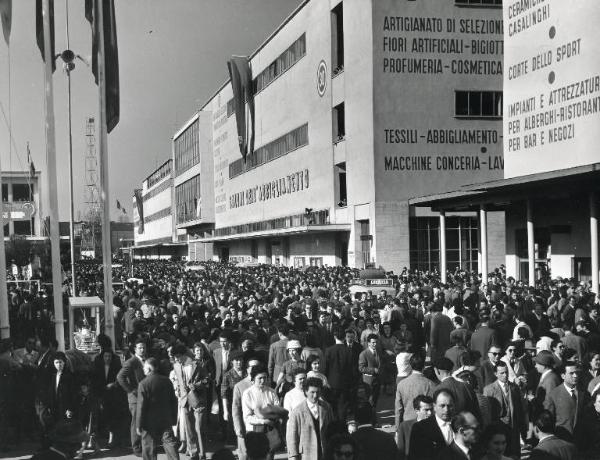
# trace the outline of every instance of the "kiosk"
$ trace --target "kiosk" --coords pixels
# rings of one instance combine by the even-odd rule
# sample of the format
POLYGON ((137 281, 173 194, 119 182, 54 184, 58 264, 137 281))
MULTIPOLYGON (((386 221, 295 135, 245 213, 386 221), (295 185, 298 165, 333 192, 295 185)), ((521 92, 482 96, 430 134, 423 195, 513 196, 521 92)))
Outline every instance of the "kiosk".
POLYGON ((97 296, 92 296, 88 297, 69 297, 69 331, 70 349, 76 348, 87 353, 94 353, 98 351, 97 337, 100 332, 100 313, 104 306, 104 302, 97 296), (95 316, 96 321, 96 329, 94 333, 84 325, 75 333, 74 312, 77 309, 89 309, 91 313, 95 313, 89 316, 95 316), (80 341, 76 343, 75 337, 76 333, 80 341))

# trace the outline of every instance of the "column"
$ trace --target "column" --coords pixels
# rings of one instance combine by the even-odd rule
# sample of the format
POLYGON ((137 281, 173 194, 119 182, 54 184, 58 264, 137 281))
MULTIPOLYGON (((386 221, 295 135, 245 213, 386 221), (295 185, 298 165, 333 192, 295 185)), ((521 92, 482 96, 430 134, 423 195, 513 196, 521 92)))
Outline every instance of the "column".
POLYGON ((487 286, 488 280, 488 275, 489 271, 488 267, 487 230, 487 213, 483 204, 480 207, 480 231, 481 243, 480 247, 481 255, 481 263, 482 283, 487 286))
POLYGON ((598 298, 599 274, 598 242, 598 221, 596 203, 596 192, 590 192, 589 200, 590 212, 591 259, 591 278, 592 284, 591 288, 592 292, 596 294, 596 301, 598 298))
POLYGON ((529 282, 528 280, 530 286, 535 286, 535 253, 534 230, 532 202, 529 198, 527 201, 527 234, 528 268, 528 274, 529 282))
POLYGON ((447 281, 447 262, 446 239, 446 232, 445 211, 440 211, 439 215, 440 221, 439 229, 440 235, 440 268, 441 282, 445 284, 447 281))

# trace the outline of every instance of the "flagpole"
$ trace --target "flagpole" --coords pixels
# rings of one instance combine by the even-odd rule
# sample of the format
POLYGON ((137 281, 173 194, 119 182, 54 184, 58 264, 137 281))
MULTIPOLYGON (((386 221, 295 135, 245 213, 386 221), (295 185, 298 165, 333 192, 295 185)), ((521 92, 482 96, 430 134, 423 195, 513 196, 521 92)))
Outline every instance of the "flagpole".
MULTIPOLYGON (((75 248, 74 243, 74 202, 73 179, 73 154, 72 131, 72 111, 71 88, 71 72, 74 68, 73 62, 65 62, 65 68, 67 76, 68 117, 69 156, 69 213, 70 225, 69 229, 70 251, 71 273, 72 289, 71 293, 73 297, 77 297, 76 282, 75 248)), ((66 16, 66 40, 67 50, 70 50, 69 27, 69 1, 65 0, 66 16)))
POLYGON ((103 270, 104 280, 105 322, 105 333, 115 345, 113 309, 112 272, 112 254, 110 228, 109 183, 109 174, 107 144, 106 86, 104 28, 103 12, 104 0, 98 0, 97 17, 98 47, 98 81, 100 104, 99 110, 100 118, 100 134, 99 139, 100 161, 101 187, 102 217, 102 248, 104 268, 103 270))
MULTIPOLYGON (((9 307, 6 278, 6 262, 4 236, 3 229, 0 247, 0 339, 5 339, 10 337, 9 307)), ((4 206, 4 202, 1 191, 2 189, 2 167, 0 161, 0 228, 4 229, 4 206)), ((10 47, 9 38, 10 30, 7 31, 3 26, 3 31, 5 40, 9 49, 8 53, 9 65, 10 66, 10 47)), ((12 134, 12 127, 10 122, 9 127, 9 149, 11 148, 12 134)), ((9 85, 10 83, 10 67, 9 68, 9 85)))
POLYGON ((52 55, 49 0, 42 0, 42 7, 44 42, 44 53, 45 101, 45 121, 46 155, 48 173, 47 177, 50 217, 50 235, 52 270, 52 276, 56 339, 60 350, 65 350, 64 324, 60 254, 59 225, 58 208, 56 162, 56 151, 54 111, 52 69, 54 59, 52 55))

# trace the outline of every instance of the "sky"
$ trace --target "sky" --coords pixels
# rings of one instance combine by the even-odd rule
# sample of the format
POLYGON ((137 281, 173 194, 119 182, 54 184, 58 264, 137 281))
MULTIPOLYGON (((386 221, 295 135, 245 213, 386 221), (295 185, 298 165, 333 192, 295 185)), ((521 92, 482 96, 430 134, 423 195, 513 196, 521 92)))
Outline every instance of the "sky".
MULTIPOLYGON (((301 0, 115 0, 120 74, 121 107, 119 125, 108 135, 109 193, 112 220, 123 215, 116 207, 117 199, 126 208, 127 216, 131 219, 133 190, 158 166, 171 157, 171 138, 176 130, 202 106, 228 77, 226 62, 230 55, 250 55, 299 4, 301 0)), ((27 171, 27 141, 36 170, 41 172, 43 182, 47 179, 44 104, 43 62, 35 39, 35 0, 13 0, 12 30, 9 49, 0 33, 0 158, 2 171, 27 171), (8 125, 13 127, 11 145, 8 125)), ((90 67, 78 59, 71 75, 75 218, 85 213, 86 155, 85 121, 90 114, 98 119, 98 92, 90 67)), ((65 222, 69 218, 67 78, 59 59, 53 78, 56 136, 59 218, 65 222)), ((55 0, 56 54, 66 49, 66 19, 68 10, 70 49, 91 63, 91 29, 84 16, 84 0, 55 0)), ((42 188, 43 206, 47 214, 47 190, 42 188)))

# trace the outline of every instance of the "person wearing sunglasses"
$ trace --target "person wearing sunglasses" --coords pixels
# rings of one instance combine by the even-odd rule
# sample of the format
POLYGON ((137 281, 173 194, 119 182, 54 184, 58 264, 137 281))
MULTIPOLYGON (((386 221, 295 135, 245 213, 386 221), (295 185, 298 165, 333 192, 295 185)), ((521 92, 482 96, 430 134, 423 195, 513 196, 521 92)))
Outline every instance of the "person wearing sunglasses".
POLYGON ((471 412, 460 412, 452 418, 451 427, 454 439, 451 444, 443 448, 437 458, 447 460, 470 460, 472 457, 472 451, 474 446, 478 442, 481 428, 477 419, 471 412))
POLYGON ((487 355, 487 359, 482 362, 481 366, 478 370, 480 382, 480 389, 492 383, 496 380, 495 371, 495 366, 500 359, 502 355, 502 349, 496 345, 492 345, 489 349, 487 355))

